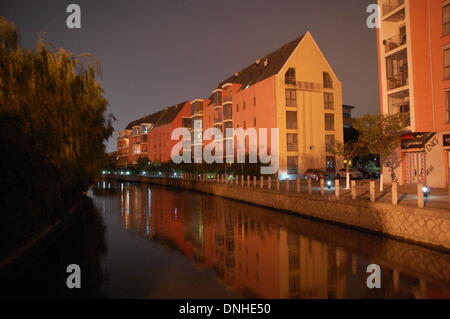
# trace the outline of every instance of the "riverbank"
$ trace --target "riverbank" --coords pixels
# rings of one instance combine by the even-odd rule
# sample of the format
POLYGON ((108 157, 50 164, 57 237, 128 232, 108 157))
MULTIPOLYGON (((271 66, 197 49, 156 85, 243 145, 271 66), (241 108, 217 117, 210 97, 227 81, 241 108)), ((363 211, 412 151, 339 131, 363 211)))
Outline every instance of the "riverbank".
POLYGON ((408 206, 397 205, 381 202, 373 202, 362 200, 348 200, 328 195, 309 194, 305 192, 285 191, 277 191, 255 187, 191 180, 149 177, 141 176, 115 176, 110 177, 119 180, 134 182, 143 182, 195 191, 266 207, 284 211, 329 222, 377 233, 444 250, 450 252, 450 212, 444 209, 426 208, 421 209, 408 206))
POLYGON ((8 255, 0 261, 0 271, 4 271, 20 263, 24 260, 33 256, 38 256, 50 246, 52 242, 58 238, 72 222, 76 215, 76 211, 82 207, 86 199, 81 199, 78 204, 70 209, 59 219, 52 224, 47 226, 40 232, 36 234, 26 243, 22 247, 18 248, 15 252, 8 255))

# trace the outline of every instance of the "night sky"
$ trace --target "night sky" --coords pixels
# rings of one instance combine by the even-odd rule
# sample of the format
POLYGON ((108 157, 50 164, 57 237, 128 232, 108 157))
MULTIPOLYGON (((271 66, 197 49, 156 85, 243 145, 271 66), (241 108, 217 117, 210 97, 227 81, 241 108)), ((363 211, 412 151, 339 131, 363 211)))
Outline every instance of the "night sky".
MULTIPOLYGON (((116 130, 122 129, 128 122, 184 100, 207 97, 218 82, 309 30, 318 43, 343 84, 344 103, 356 106, 355 115, 377 112, 379 103, 378 90, 377 56, 375 32, 366 27, 367 5, 377 1, 371 0, 281 0, 274 1, 236 0, 219 1, 211 0, 68 0, 0 0, 0 15, 15 22, 19 30, 22 44, 29 48, 33 45, 39 32, 45 32, 47 41, 57 47, 63 47, 76 54, 88 52, 94 54, 102 63, 102 81, 110 106, 110 111, 119 119, 115 124, 116 130), (66 28, 66 6, 72 3, 80 5, 82 13, 82 28, 78 30, 66 28)), ((109 141, 108 151, 115 150, 115 136, 109 141)))

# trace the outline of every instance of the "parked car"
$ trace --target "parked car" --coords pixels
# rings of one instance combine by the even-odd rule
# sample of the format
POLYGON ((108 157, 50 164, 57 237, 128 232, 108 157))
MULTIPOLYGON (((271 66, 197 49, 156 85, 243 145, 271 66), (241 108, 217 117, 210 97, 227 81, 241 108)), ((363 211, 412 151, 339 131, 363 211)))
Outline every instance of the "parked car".
MULTIPOLYGON (((364 178, 363 174, 359 171, 357 169, 351 168, 349 170, 350 177, 353 179, 360 179, 364 178)), ((347 172, 345 168, 344 169, 340 169, 337 174, 337 177, 342 178, 346 178, 346 174, 347 172)))
POLYGON ((362 173, 364 178, 377 178, 381 175, 377 171, 365 168, 358 168, 357 170, 362 173))
POLYGON ((324 179, 328 178, 329 176, 330 175, 326 172, 322 170, 318 169, 309 169, 305 171, 304 175, 306 180, 309 179, 311 179, 317 181, 323 178, 324 179))

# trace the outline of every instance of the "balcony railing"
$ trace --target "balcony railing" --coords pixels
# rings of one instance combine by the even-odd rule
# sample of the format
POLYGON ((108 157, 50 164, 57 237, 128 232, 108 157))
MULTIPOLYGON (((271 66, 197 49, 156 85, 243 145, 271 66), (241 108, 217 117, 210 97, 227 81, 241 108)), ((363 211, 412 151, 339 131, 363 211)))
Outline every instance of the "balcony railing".
POLYGON ((385 2, 382 7, 383 9, 383 16, 387 15, 388 14, 404 4, 404 0, 389 0, 385 2))
POLYGON ((223 98, 223 103, 230 102, 232 102, 232 95, 228 95, 223 98))
POLYGON ((297 81, 294 83, 285 84, 289 87, 294 87, 300 90, 307 91, 318 91, 322 90, 323 86, 319 83, 309 82, 299 81, 297 81))
POLYGON ((403 34, 399 34, 391 38, 384 41, 385 49, 385 51, 386 53, 395 49, 407 43, 407 38, 405 33, 403 34))
POLYGON ((408 72, 406 72, 390 77, 388 77, 388 90, 391 90, 408 85, 408 72))

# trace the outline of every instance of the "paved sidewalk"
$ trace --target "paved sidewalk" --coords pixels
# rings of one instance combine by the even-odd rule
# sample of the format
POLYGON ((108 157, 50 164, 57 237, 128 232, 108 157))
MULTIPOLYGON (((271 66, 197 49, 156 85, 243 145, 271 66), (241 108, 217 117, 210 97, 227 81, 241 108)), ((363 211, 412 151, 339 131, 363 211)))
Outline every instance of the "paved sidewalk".
MULTIPOLYGON (((425 199, 425 207, 429 208, 448 209, 450 212, 449 193, 448 189, 431 189, 429 195, 425 199)), ((399 205, 405 205, 417 208, 417 185, 405 185, 403 186, 398 186, 398 195, 399 205)), ((376 202, 381 202, 392 203, 392 194, 391 185, 385 184, 383 193, 379 191, 379 180, 375 180, 376 202)), ((357 199, 370 200, 369 188, 370 180, 356 180, 357 190, 357 199)), ((340 179, 340 197, 351 200, 351 189, 345 189, 345 179, 340 179)), ((320 182, 313 182, 312 184, 313 194, 320 194, 320 182)), ((297 194, 296 181, 290 181, 289 188, 291 194, 297 194)), ((308 188, 306 180, 301 180, 301 193, 308 193, 308 188)), ((335 191, 334 186, 331 188, 327 188, 325 184, 325 195, 334 196, 335 191)), ((280 192, 286 192, 286 182, 282 181, 280 184, 280 192)), ((276 182, 272 181, 272 190, 276 192, 276 182)), ((268 188, 267 178, 264 182, 264 189, 268 188)), ((258 178, 256 187, 260 189, 260 181, 258 178)), ((253 184, 253 179, 251 179, 251 187, 255 187, 253 184)), ((247 182, 245 179, 245 186, 247 182)), ((239 180, 239 186, 241 183, 239 180)))

